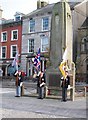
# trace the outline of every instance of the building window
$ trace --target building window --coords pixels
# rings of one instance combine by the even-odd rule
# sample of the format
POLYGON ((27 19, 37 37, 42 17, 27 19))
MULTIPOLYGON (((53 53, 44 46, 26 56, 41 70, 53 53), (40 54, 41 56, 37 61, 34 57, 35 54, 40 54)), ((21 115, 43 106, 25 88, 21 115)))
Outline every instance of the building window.
POLYGON ((42 30, 45 31, 49 29, 49 18, 48 17, 44 17, 42 20, 42 30))
POLYGON ((2 32, 1 35, 1 40, 2 42, 6 42, 7 40, 7 32, 2 32))
POLYGON ((88 35, 86 38, 86 51, 88 51, 88 35))
POLYGON ((83 44, 81 44, 81 52, 84 52, 85 50, 85 45, 83 44))
POLYGON ((47 37, 43 37, 41 40, 41 52, 47 52, 49 47, 48 38, 47 37))
POLYGON ((28 48, 28 52, 34 52, 34 39, 29 39, 28 44, 29 45, 28 48))
POLYGON ((81 42, 81 52, 87 52, 88 50, 88 36, 86 37, 84 37, 81 42))
POLYGON ((84 37, 81 42, 81 52, 85 52, 86 48, 86 37, 84 37))
POLYGON ((31 19, 29 22, 29 32, 35 32, 35 20, 31 19))
POLYGON ((11 48, 11 58, 14 58, 17 52, 17 45, 12 45, 11 48))
POLYGON ((88 52, 88 41, 86 41, 86 49, 88 52))
POLYGON ((87 72, 88 70, 88 63, 87 65, 87 72))
POLYGON ((21 20, 21 17, 20 16, 16 16, 15 19, 17 21, 21 20))
POLYGON ((6 46, 2 46, 1 48, 2 58, 6 58, 6 46))
POLYGON ((11 35, 11 40, 18 40, 18 30, 12 30, 11 35))

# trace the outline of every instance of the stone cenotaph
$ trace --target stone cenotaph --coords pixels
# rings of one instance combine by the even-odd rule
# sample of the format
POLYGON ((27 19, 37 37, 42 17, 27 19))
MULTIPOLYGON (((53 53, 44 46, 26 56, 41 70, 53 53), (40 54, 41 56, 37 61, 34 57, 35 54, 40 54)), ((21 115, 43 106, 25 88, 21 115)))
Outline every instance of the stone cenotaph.
MULTIPOLYGON (((60 2, 59 2, 54 5, 52 12, 51 26, 50 47, 50 65, 46 70, 46 83, 47 87, 60 87, 61 71, 60 73, 59 66, 62 61, 63 55, 65 51, 65 49, 67 50, 66 57, 65 57, 68 63, 69 69, 72 76, 73 76, 74 73, 73 70, 74 72, 74 66, 72 58, 73 55, 72 54, 73 50, 72 45, 73 47, 72 38, 72 19, 70 7, 68 3, 69 2, 64 1, 60 2)), ((73 77, 72 78, 72 88, 74 84, 73 81, 73 77)))

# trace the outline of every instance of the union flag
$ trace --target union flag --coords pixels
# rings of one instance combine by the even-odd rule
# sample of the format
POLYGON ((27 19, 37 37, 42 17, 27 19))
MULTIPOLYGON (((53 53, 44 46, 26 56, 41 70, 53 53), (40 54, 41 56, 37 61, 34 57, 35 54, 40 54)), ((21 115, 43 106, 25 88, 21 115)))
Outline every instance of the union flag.
POLYGON ((34 59, 34 63, 33 63, 36 68, 36 69, 40 70, 40 48, 39 48, 38 52, 34 59))

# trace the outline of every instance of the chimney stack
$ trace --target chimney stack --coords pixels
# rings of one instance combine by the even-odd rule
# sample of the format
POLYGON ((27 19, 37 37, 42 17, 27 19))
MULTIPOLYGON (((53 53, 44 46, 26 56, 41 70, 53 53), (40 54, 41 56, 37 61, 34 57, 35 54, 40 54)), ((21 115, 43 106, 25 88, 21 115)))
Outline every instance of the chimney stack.
POLYGON ((0 20, 2 18, 2 14, 3 10, 1 9, 1 5, 0 8, 0 20))
POLYGON ((42 0, 43 1, 38 0, 37 3, 37 9, 41 8, 47 5, 49 3, 47 2, 46 2, 42 0))

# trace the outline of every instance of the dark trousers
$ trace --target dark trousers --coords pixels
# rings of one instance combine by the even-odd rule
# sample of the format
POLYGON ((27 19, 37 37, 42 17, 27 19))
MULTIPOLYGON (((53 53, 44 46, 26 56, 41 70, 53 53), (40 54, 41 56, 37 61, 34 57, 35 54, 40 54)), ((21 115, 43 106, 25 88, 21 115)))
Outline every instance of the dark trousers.
POLYGON ((67 88, 66 87, 62 87, 62 101, 66 101, 67 99, 67 88))
POLYGON ((38 90, 39 98, 44 98, 44 87, 38 87, 38 90))

